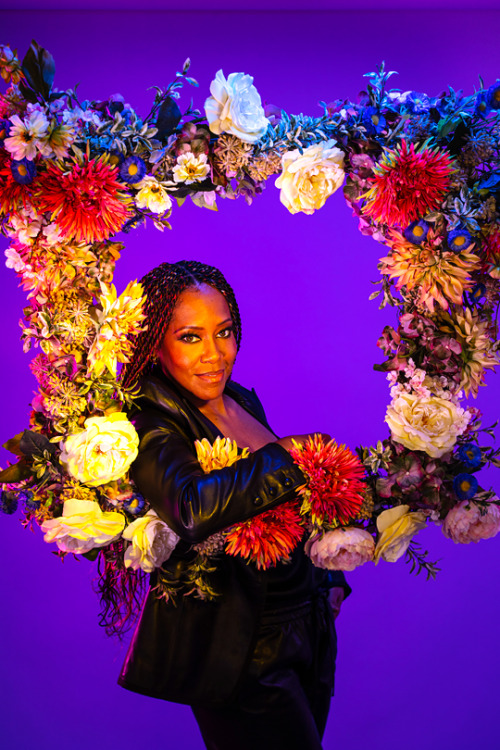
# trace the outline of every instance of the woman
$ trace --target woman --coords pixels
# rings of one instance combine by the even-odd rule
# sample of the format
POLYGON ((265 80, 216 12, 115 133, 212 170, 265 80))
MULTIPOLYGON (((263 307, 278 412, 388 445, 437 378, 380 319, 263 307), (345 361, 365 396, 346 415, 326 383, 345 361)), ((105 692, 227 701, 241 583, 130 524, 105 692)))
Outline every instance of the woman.
MULTIPOLYGON (((191 705, 206 744, 211 749, 277 748, 319 750, 332 692, 336 643, 332 609, 327 600, 329 589, 337 603, 348 589, 342 574, 332 575, 314 567, 300 545, 289 561, 263 571, 239 558, 220 553, 210 577, 210 586, 217 595, 212 601, 186 594, 199 544, 216 533, 293 498, 305 479, 289 455, 293 437, 278 438, 270 428, 255 393, 232 382, 230 378, 241 336, 240 318, 233 291, 218 270, 193 261, 159 265, 142 280, 146 295, 147 329, 139 336, 133 361, 125 368, 124 385, 140 384, 141 394, 132 418, 141 439, 139 453, 132 472, 135 483, 161 519, 181 538, 172 554, 153 581, 119 679, 121 686, 144 694, 191 705), (207 438, 211 444, 219 436, 229 437, 251 453, 225 469, 203 473, 196 458, 195 441, 207 438), (177 585, 180 594, 166 601, 154 587, 168 581, 170 595, 177 585)), ((294 436, 299 443, 309 436, 294 436)))

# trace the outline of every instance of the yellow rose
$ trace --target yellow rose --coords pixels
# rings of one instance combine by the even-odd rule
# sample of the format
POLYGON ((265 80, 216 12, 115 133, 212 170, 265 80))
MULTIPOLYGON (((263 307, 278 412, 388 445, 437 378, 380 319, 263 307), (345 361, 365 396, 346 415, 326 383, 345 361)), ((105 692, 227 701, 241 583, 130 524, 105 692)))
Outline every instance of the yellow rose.
POLYGON ((450 401, 434 396, 420 397, 412 393, 401 392, 395 397, 388 407, 385 419, 390 428, 393 440, 402 444, 411 450, 423 451, 433 458, 438 458, 450 450, 456 442, 457 436, 464 432, 470 419, 470 414, 450 401))
POLYGON ((170 210, 172 206, 172 200, 162 184, 153 176, 147 175, 143 180, 134 186, 139 189, 135 199, 137 207, 141 208, 145 208, 156 214, 161 215, 170 210))
POLYGON ((130 524, 123 533, 123 537, 132 543, 127 548, 125 554, 125 567, 131 567, 135 570, 140 568, 147 573, 151 573, 155 568, 159 567, 169 558, 179 539, 169 526, 160 519, 154 511, 150 510, 142 517, 137 519, 130 524))
POLYGON ((332 194, 342 185, 345 173, 343 168, 344 158, 343 152, 334 146, 336 140, 329 140, 304 149, 302 155, 298 149, 286 152, 282 158, 282 172, 276 181, 276 187, 281 189, 280 200, 288 208, 291 213, 303 212, 309 214, 322 207, 328 197, 332 194))
POLYGON ((426 526, 427 513, 423 511, 411 512, 407 504, 384 510, 377 518, 377 528, 380 534, 374 553, 374 560, 377 565, 380 558, 388 562, 396 562, 406 551, 414 535, 426 526))
POLYGON ((90 417, 85 422, 85 430, 72 435, 61 445, 62 451, 60 458, 69 474, 84 484, 95 487, 111 482, 124 476, 137 455, 139 440, 136 430, 124 413, 117 412, 105 417, 90 417))
POLYGON ((95 547, 102 547, 119 538, 125 525, 125 518, 123 514, 115 511, 103 512, 97 503, 89 500, 69 499, 64 502, 62 516, 57 518, 44 521, 41 527, 46 542, 55 541, 61 551, 82 554, 88 552, 95 547))

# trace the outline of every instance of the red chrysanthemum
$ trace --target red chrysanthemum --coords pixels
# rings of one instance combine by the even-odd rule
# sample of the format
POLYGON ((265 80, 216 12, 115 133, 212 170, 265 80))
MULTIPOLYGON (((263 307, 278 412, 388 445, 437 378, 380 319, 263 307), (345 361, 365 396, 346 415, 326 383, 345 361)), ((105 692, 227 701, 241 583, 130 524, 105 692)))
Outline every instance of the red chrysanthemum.
POLYGON ((490 230, 486 235, 484 242, 484 246, 486 261, 487 261, 485 270, 495 279, 500 279, 500 230, 495 227, 490 230))
POLYGON ((300 541, 304 533, 304 523, 300 515, 297 501, 289 501, 275 508, 266 511, 242 523, 237 524, 231 528, 226 537, 226 553, 235 556, 240 556, 249 561, 254 562, 259 569, 266 569, 289 556, 300 541))
POLYGON ((362 493, 366 486, 364 479, 365 471, 361 461, 350 449, 343 445, 339 445, 333 440, 326 444, 320 435, 316 435, 304 444, 292 449, 291 454, 295 462, 308 478, 307 486, 299 492, 305 496, 301 513, 310 514, 312 522, 315 526, 344 524, 357 515, 363 502, 362 493))
POLYGON ((38 185, 37 178, 28 184, 20 184, 13 178, 11 167, 11 160, 8 154, 2 149, 0 149, 0 216, 6 216, 26 210, 33 201, 33 195, 38 185))
POLYGON ((131 214, 129 206, 131 200, 129 195, 122 191, 124 185, 116 180, 117 169, 109 165, 103 156, 97 159, 87 160, 81 165, 75 164, 68 173, 55 164, 49 164, 46 174, 40 178, 40 187, 36 194, 37 208, 43 212, 51 212, 65 240, 90 243, 104 241, 119 232, 131 214))
POLYGON ((385 150, 379 162, 374 168, 374 177, 370 179, 371 188, 361 196, 366 201, 361 211, 366 215, 371 216, 376 222, 405 228, 414 221, 423 217, 429 212, 439 207, 449 186, 450 176, 455 170, 453 159, 447 151, 427 147, 425 143, 420 149, 416 149, 413 143, 409 145, 403 140, 395 149, 385 150))

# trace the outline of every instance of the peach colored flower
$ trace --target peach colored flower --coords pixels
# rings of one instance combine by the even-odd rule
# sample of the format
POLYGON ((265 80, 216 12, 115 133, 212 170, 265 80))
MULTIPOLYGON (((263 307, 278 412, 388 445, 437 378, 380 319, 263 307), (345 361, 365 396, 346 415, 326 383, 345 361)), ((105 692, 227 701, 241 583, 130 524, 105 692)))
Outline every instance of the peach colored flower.
MULTIPOLYGON (((483 512, 481 506, 469 500, 464 500, 449 511, 444 521, 442 529, 445 536, 451 539, 456 543, 466 544, 494 537, 500 530, 500 509, 495 502, 489 502, 483 512)), ((494 500, 498 501, 496 495, 494 500)))
POLYGON ((312 541, 308 541, 306 545, 306 552, 317 567, 335 570, 351 571, 369 561, 373 560, 375 546, 373 538, 367 531, 354 527, 339 527, 312 541))

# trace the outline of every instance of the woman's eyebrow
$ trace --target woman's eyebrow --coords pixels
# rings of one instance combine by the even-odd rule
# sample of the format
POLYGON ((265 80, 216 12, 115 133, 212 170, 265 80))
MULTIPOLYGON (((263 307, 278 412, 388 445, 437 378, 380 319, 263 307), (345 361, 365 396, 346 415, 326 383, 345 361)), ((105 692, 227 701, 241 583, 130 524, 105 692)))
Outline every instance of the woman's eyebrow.
MULTIPOLYGON (((190 330, 204 330, 204 326, 184 325, 175 330, 174 331, 175 334, 183 330, 189 329, 190 330)), ((216 325, 216 327, 227 324, 232 322, 232 318, 227 318, 216 325)))

